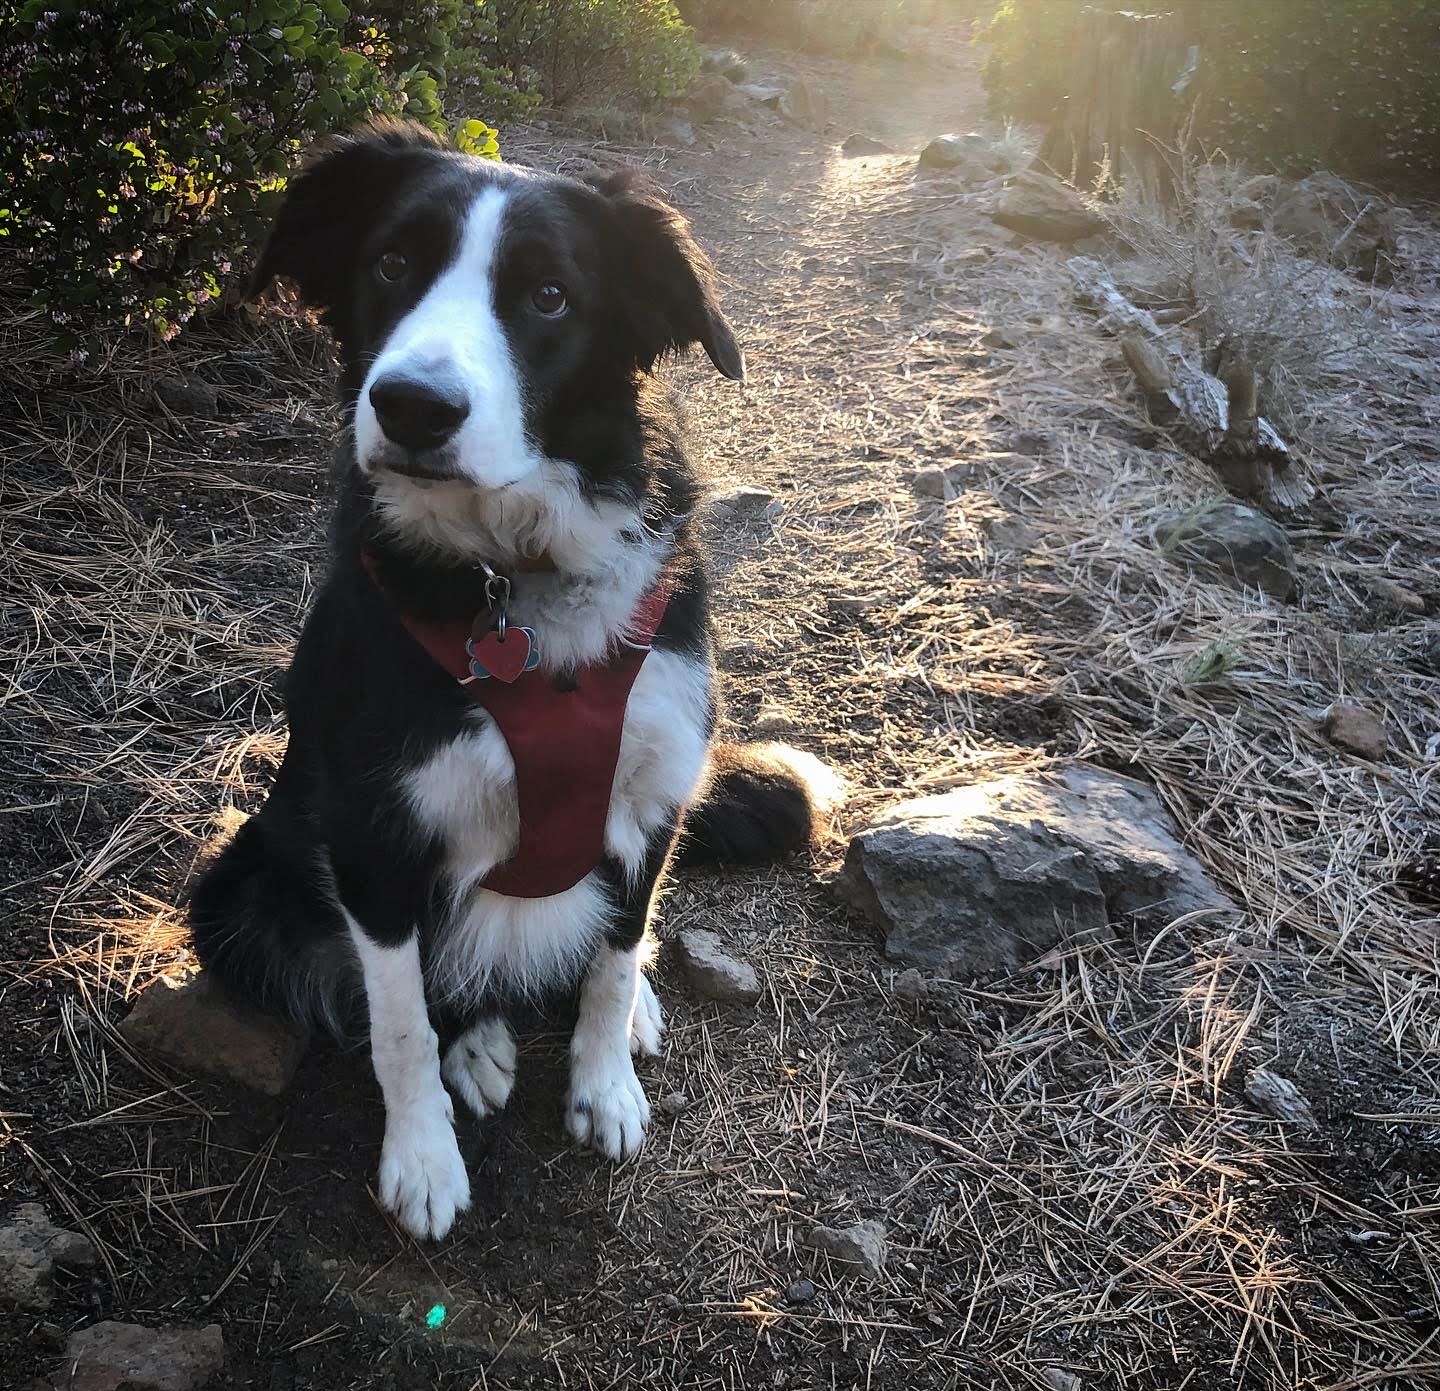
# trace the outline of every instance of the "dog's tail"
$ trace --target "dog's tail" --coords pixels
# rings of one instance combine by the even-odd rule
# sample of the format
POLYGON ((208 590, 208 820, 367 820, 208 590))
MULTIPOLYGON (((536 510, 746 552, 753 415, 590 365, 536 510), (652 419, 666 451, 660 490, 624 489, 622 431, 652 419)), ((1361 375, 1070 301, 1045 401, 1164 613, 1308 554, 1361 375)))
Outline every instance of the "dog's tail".
POLYGON ((772 862, 814 843, 823 832, 844 798, 844 780, 814 756, 781 743, 721 744, 712 749, 710 782, 687 814, 675 859, 681 865, 754 865, 772 862))
POLYGON ((195 952, 206 972, 236 997, 345 1041, 364 1036, 364 996, 344 921, 338 913, 326 863, 282 800, 272 797, 260 813, 242 822, 236 815, 200 857, 188 895, 188 918, 195 952))

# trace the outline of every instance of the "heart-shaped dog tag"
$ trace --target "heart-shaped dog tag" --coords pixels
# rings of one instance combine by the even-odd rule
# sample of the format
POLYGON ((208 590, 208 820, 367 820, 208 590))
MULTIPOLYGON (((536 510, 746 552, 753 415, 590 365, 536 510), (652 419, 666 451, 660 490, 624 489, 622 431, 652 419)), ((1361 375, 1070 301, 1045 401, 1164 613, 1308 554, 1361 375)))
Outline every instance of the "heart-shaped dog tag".
POLYGON ((513 625, 507 627, 504 637, 492 630, 467 642, 471 674, 478 679, 494 678, 510 685, 524 672, 534 669, 539 663, 539 651, 535 644, 535 632, 527 626, 513 625))

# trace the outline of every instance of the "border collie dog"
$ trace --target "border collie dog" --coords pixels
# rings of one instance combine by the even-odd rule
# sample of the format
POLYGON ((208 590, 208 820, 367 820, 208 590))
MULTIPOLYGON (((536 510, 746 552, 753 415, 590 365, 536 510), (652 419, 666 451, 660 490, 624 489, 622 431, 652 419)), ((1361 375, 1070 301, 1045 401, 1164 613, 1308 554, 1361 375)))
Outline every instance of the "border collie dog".
POLYGON ((267 801, 203 872, 189 903, 195 947, 204 966, 236 992, 347 1039, 368 1037, 386 1117, 378 1181, 382 1202, 412 1235, 440 1239, 470 1200, 469 1180, 454 1136, 452 1093, 481 1118, 506 1105, 517 1066, 509 1015, 526 998, 579 989, 565 1118, 573 1137, 617 1161, 639 1149, 650 1113, 630 1055, 659 1049, 662 1012, 641 968, 648 915, 675 844, 683 857, 767 861, 807 843, 830 780, 817 761, 780 746, 711 746, 716 708, 705 567, 693 520, 699 494, 672 405, 650 375, 660 358, 698 344, 725 377, 744 379, 743 357, 717 303, 714 272, 683 218, 644 180, 626 172, 588 183, 457 154, 416 125, 380 124, 322 146, 291 184, 255 273, 254 292, 286 276, 337 337, 346 414, 330 569, 309 613, 285 681, 290 744, 267 801))

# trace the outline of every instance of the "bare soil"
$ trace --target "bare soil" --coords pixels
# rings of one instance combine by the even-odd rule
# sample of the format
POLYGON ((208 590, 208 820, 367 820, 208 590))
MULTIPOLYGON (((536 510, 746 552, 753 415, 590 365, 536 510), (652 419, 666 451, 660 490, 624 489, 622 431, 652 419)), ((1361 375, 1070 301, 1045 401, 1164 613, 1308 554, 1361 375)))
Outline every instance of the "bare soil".
POLYGON ((1157 451, 1094 331, 1063 295, 1059 251, 1028 246, 912 178, 914 150, 931 135, 984 120, 971 58, 957 40, 945 55, 849 64, 762 53, 760 71, 805 72, 828 91, 837 123, 827 137, 775 122, 707 128, 691 151, 583 140, 560 125, 508 132, 507 154, 557 167, 589 159, 647 162, 716 250, 752 376, 742 391, 690 363, 676 368, 711 475, 770 487, 787 505, 774 533, 717 537, 731 719, 741 733, 763 704, 790 712, 797 742, 841 767, 855 789, 847 824, 889 801, 1079 755, 1153 780, 1193 846, 1246 911, 1238 927, 1195 924, 1052 955, 1003 981, 943 981, 900 996, 874 931, 834 904, 835 851, 758 875, 682 876, 668 895, 658 933, 708 925, 760 968, 767 992, 754 1010, 696 1000, 662 946, 657 981, 670 1026, 663 1058, 642 1073, 658 1112, 646 1151, 618 1169, 576 1151, 562 1131, 562 1022, 537 1019, 514 1102, 493 1125, 461 1124, 477 1207, 437 1249, 421 1248, 390 1226, 373 1198, 382 1109, 364 1055, 316 1046, 286 1096, 272 1102, 138 1058, 114 1030, 136 990, 187 963, 174 903, 221 805, 256 806, 284 743, 275 685, 323 551, 329 411, 325 348, 301 326, 272 319, 196 330, 169 356, 41 389, 22 367, 0 468, 6 664, 0 695, 0 876, 9 886, 0 938, 0 1139, 7 1204, 35 1197, 102 1250, 95 1276, 65 1281, 53 1310, 0 1323, 0 1387, 51 1372, 69 1331, 100 1318, 222 1325, 230 1361, 217 1385, 252 1388, 719 1387, 1396 1387, 1440 1375, 1439 974, 1434 916, 1393 892, 1393 868, 1437 806, 1423 741, 1439 727, 1433 617, 1381 619, 1351 578, 1382 562, 1436 606, 1434 397, 1384 381, 1390 436, 1335 465, 1329 514, 1296 527, 1311 600, 1287 615, 1213 585, 1165 580, 1140 533, 1161 500, 1184 506, 1218 490, 1205 468, 1157 451), (1323 752, 1295 713, 1335 686, 1380 702, 1401 731, 1394 767, 1376 771, 1323 752), (868 1284, 803 1247, 813 1224, 888 1223, 892 1250, 884 1278, 868 1284), (1254 1112, 1241 1081, 1259 1063, 1284 1071, 1311 1097, 1322 1130, 1301 1136, 1254 1112), (148 395, 154 371, 176 369, 220 388, 216 419, 176 419, 148 395), (1173 673, 1221 637, 1249 653, 1232 684, 1196 690, 1173 673), (948 507, 912 495, 916 468, 971 459, 975 484, 948 507), (845 161, 835 147, 854 126, 903 154, 845 161), (1010 355, 981 341, 1001 314, 1033 345, 1010 355), (1001 545, 995 524, 1015 517, 1031 534, 1001 545))

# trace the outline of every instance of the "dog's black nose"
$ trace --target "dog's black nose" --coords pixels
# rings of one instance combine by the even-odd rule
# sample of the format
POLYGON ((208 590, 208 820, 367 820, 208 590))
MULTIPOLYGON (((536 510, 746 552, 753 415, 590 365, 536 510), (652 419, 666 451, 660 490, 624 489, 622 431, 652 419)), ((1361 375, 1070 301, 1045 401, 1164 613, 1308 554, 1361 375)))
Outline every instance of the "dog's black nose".
POLYGON ((434 449, 444 444, 457 430, 469 414, 469 404, 463 392, 456 387, 389 373, 376 380, 370 387, 369 398, 382 431, 394 443, 412 450, 434 449))

